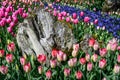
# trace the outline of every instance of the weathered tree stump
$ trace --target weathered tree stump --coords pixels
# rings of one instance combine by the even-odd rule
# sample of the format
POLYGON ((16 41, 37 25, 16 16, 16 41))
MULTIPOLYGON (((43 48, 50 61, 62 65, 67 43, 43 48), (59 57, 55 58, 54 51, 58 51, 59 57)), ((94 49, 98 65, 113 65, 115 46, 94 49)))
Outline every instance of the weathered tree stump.
POLYGON ((51 14, 47 12, 43 9, 38 9, 35 14, 37 15, 31 18, 28 18, 23 21, 23 23, 20 23, 19 26, 17 34, 17 41, 18 45, 22 51, 23 54, 25 54, 25 53, 29 55, 32 54, 38 55, 43 53, 44 54, 48 55, 50 58, 49 54, 51 54, 52 49, 55 48, 59 49, 63 51, 70 51, 74 42, 74 36, 72 32, 72 30, 68 25, 67 23, 61 22, 56 20, 51 14))
POLYGON ((105 12, 112 11, 116 11, 120 9, 120 0, 105 0, 103 7, 102 11, 103 10, 105 12))

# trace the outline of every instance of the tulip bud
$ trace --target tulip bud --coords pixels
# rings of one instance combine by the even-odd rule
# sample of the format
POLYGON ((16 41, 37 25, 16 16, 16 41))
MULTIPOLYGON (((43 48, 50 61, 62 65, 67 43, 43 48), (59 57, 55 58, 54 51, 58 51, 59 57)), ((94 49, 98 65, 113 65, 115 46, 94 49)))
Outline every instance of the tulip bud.
POLYGON ((42 74, 42 66, 39 66, 38 69, 38 73, 41 74, 42 74))
POLYGON ((94 46, 95 42, 95 39, 94 38, 90 38, 89 41, 89 45, 90 47, 94 46))
POLYGON ((59 50, 53 49, 52 52, 52 56, 53 58, 57 57, 58 51, 59 50))
POLYGON ((96 42, 93 46, 93 47, 94 50, 98 50, 99 46, 98 42, 97 44, 96 42))
POLYGON ((67 56, 64 52, 63 57, 63 61, 66 61, 67 60, 67 56))
POLYGON ((73 58, 68 61, 68 65, 71 67, 75 66, 76 62, 77 62, 77 58, 73 58))
POLYGON ((119 73, 120 71, 120 66, 116 64, 114 67, 113 71, 115 72, 113 73, 119 73))
POLYGON ((77 18, 77 14, 75 13, 73 13, 72 16, 73 19, 76 19, 77 18))
POLYGON ((66 17, 66 22, 70 22, 71 21, 70 17, 66 17))
POLYGON ((15 44, 16 43, 12 42, 8 44, 7 47, 8 51, 12 52, 15 51, 15 44))
POLYGON ((52 75, 52 71, 50 70, 49 69, 46 73, 46 77, 49 79, 51 79, 52 75))
POLYGON ((83 15, 84 17, 84 12, 82 10, 80 13, 81 18, 83 15))
POLYGON ((77 56, 78 52, 73 50, 72 52, 72 56, 75 57, 77 56))
POLYGON ((59 51, 57 55, 57 60, 61 62, 63 60, 63 56, 65 54, 61 51, 59 51))
POLYGON ((31 70, 31 67, 30 62, 26 64, 23 66, 24 71, 27 73, 31 70))
POLYGON ((90 19, 89 17, 85 17, 84 20, 85 23, 87 23, 91 20, 90 19))
POLYGON ((23 57, 21 57, 20 60, 21 65, 25 65, 26 61, 27 60, 23 57))
POLYGON ((5 51, 2 49, 0 49, 0 58, 4 56, 5 51))
POLYGON ((79 20, 78 22, 78 19, 73 19, 73 23, 76 24, 78 24, 79 20))
POLYGON ((78 71, 75 73, 76 79, 81 79, 82 77, 83 76, 81 71, 78 71))
POLYGON ((106 48, 102 48, 101 50, 100 48, 100 56, 104 57, 107 53, 107 49, 106 48))
POLYGON ((86 61, 89 61, 90 59, 90 54, 87 53, 85 57, 86 61))
POLYGON ((55 60, 50 60, 50 64, 51 68, 55 68, 57 63, 57 61, 55 60))
POLYGON ((118 55, 117 58, 118 63, 120 63, 120 55, 118 55))
POLYGON ((80 63, 80 64, 84 65, 86 63, 86 59, 85 58, 81 58, 79 59, 80 63))
POLYGON ((99 62, 99 66, 101 69, 105 67, 106 63, 106 59, 101 59, 99 62))
POLYGON ((13 62, 13 55, 11 54, 7 54, 6 57, 6 61, 9 63, 13 62))
POLYGON ((95 19, 94 24, 98 24, 98 19, 95 19))
POLYGON ((38 62, 42 64, 46 62, 46 55, 42 54, 40 54, 37 58, 38 62))
POLYGON ((0 67, 0 72, 5 75, 5 73, 6 75, 8 71, 8 67, 3 65, 1 66, 0 67))
POLYGON ((98 55, 97 54, 93 54, 91 58, 94 62, 96 62, 98 58, 98 55))
POLYGON ((93 66, 93 65, 90 61, 87 65, 87 71, 91 71, 93 66))
POLYGON ((72 71, 68 68, 65 68, 64 70, 64 74, 66 77, 70 75, 70 71, 72 71))

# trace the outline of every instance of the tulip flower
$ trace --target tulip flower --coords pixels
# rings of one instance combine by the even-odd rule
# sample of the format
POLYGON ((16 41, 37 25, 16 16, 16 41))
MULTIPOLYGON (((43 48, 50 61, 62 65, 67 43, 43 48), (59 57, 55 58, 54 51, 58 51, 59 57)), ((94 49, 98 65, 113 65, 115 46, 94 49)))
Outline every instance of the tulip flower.
POLYGON ((50 60, 50 64, 51 68, 55 68, 57 64, 57 61, 55 60, 50 60))
POLYGON ((31 68, 31 66, 30 62, 28 63, 26 63, 23 67, 23 68, 26 73, 30 72, 31 68))
POLYGON ((42 74, 42 69, 43 71, 42 66, 38 66, 38 73, 41 74, 42 74))
POLYGON ((4 56, 5 51, 2 49, 0 49, 0 58, 4 56))
POLYGON ((58 51, 57 49, 53 49, 52 52, 52 56, 53 58, 57 57, 58 51))
POLYGON ((46 55, 42 54, 40 54, 37 58, 38 62, 42 64, 46 62, 46 55))
POLYGON ((118 55, 117 58, 117 62, 120 63, 120 55, 118 55))
POLYGON ((8 44, 7 47, 8 51, 12 52, 15 51, 15 44, 16 43, 12 42, 8 44))
POLYGON ((94 65, 90 62, 88 63, 87 64, 87 71, 91 71, 93 66, 94 65))
POLYGON ((7 54, 6 56, 6 60, 8 63, 12 63, 13 61, 13 55, 11 54, 7 54))
POLYGON ((98 55, 97 54, 93 54, 91 58, 94 62, 96 62, 98 58, 98 55))
POLYGON ((120 66, 116 64, 114 67, 113 71, 115 72, 113 73, 119 73, 120 71, 120 66))
POLYGON ((87 53, 85 57, 86 61, 89 61, 90 59, 90 54, 87 53))
POLYGON ((46 75, 47 79, 51 79, 52 75, 52 71, 50 70, 49 69, 46 73, 46 75))
POLYGON ((84 17, 84 12, 82 10, 80 13, 81 18, 83 15, 84 17))
POLYGON ((106 48, 102 48, 98 51, 100 52, 100 56, 103 57, 107 54, 107 49, 106 48))
POLYGON ((66 22, 70 22, 71 21, 70 17, 66 17, 66 22))
POLYGON ((85 58, 81 58, 79 59, 80 63, 80 64, 84 65, 86 63, 86 59, 85 58))
POLYGON ((105 66, 107 61, 106 62, 106 58, 105 60, 104 58, 100 60, 99 62, 99 66, 102 70, 105 66))
POLYGON ((94 38, 90 38, 89 41, 89 46, 92 47, 93 47, 95 43, 95 39, 94 38))
POLYGON ((26 63, 26 59, 23 57, 21 57, 20 60, 21 65, 25 65, 26 63))
POLYGON ((64 53, 63 52, 59 50, 58 54, 57 55, 57 60, 61 62, 62 60, 63 62, 63 57, 64 53))
POLYGON ((90 19, 89 17, 85 17, 84 20, 85 23, 87 23, 91 20, 90 19))
POLYGON ((77 58, 73 58, 68 61, 68 65, 71 67, 75 66, 76 62, 77 62, 77 58))
POLYGON ((5 75, 6 74, 8 73, 8 67, 3 65, 1 66, 0 67, 0 72, 5 75))
POLYGON ((68 68, 65 68, 64 71, 65 78, 66 77, 70 75, 70 71, 72 71, 68 68))
POLYGON ((82 75, 83 76, 81 71, 78 71, 75 73, 76 79, 82 79, 82 75))
POLYGON ((67 60, 67 56, 64 52, 63 57, 63 61, 66 61, 67 60))
POLYGON ((75 13, 73 13, 72 16, 73 19, 76 19, 77 18, 77 14, 75 13))

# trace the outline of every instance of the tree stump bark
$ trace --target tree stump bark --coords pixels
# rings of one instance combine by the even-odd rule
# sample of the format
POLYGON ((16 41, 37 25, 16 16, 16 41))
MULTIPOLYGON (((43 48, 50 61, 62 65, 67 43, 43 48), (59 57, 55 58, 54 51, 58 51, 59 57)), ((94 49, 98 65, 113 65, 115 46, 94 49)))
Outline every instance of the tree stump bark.
POLYGON ((51 52, 53 48, 55 48, 59 49, 63 51, 67 51, 69 52, 72 48, 73 43, 75 43, 74 34, 73 36, 72 30, 69 26, 70 24, 58 21, 49 13, 47 12, 43 9, 38 9, 35 13, 36 15, 34 17, 25 19, 22 24, 21 22, 18 27, 17 37, 17 41, 18 45, 22 51, 23 54, 27 54, 29 55, 34 54, 38 56, 40 54, 45 54, 50 57, 51 52))

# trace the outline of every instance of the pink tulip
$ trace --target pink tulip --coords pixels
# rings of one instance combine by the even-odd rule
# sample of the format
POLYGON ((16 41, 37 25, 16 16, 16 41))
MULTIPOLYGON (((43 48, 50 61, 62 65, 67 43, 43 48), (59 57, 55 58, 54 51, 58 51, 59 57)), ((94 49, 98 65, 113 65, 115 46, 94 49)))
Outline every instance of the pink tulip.
POLYGON ((11 22, 10 25, 10 27, 14 28, 13 27, 15 26, 15 22, 11 22))
POLYGON ((26 63, 26 59, 23 57, 21 57, 20 60, 21 65, 25 65, 26 63))
POLYGON ((5 26, 5 23, 2 19, 0 22, 0 26, 3 26, 1 27, 5 26))
POLYGON ((8 63, 12 63, 13 61, 13 55, 11 54, 7 54, 6 56, 6 60, 8 63))
POLYGON ((87 53, 85 57, 86 61, 89 61, 90 59, 90 54, 87 53))
POLYGON ((95 19, 94 22, 94 24, 98 24, 98 19, 95 19))
POLYGON ((66 77, 70 75, 70 71, 72 71, 68 68, 65 68, 64 70, 64 74, 66 77))
POLYGON ((93 54, 92 57, 91 57, 94 62, 96 62, 98 58, 98 55, 97 54, 93 54))
POLYGON ((23 13, 22 16, 24 18, 25 18, 29 15, 27 13, 23 13))
POLYGON ((8 13, 12 10, 10 10, 10 6, 9 5, 6 9, 6 13, 7 11, 8 13))
POLYGON ((12 27, 8 27, 7 30, 10 34, 13 30, 12 27))
POLYGON ((53 49, 52 52, 52 56, 53 58, 57 57, 58 51, 57 49, 53 49))
POLYGON ((81 64, 83 65, 86 64, 86 59, 85 58, 81 58, 79 59, 80 63, 81 64))
POLYGON ((118 63, 120 63, 120 55, 118 55, 117 58, 118 63))
POLYGON ((63 57, 63 61, 66 61, 67 60, 67 56, 64 52, 63 57))
POLYGON ((96 41, 94 45, 93 44, 93 49, 96 50, 100 49, 99 48, 99 45, 96 41))
POLYGON ((61 62, 62 60, 63 62, 63 57, 64 53, 63 52, 59 50, 58 54, 57 55, 57 60, 61 62))
POLYGON ((120 50, 120 46, 119 47, 118 45, 117 50, 120 50))
POLYGON ((82 75, 83 76, 81 71, 78 71, 75 73, 76 79, 82 79, 82 75))
POLYGON ((53 13, 54 16, 58 16, 56 15, 58 14, 56 10, 54 10, 53 13))
POLYGON ((7 47, 8 51, 12 52, 15 51, 15 44, 16 43, 12 42, 8 44, 7 47))
POLYGON ((70 17, 66 17, 66 22, 70 22, 71 21, 70 17))
POLYGON ((1 66, 0 67, 0 72, 5 75, 6 74, 8 73, 8 67, 3 65, 1 66))
POLYGON ((62 17, 62 14, 60 13, 58 13, 58 17, 62 17))
POLYGON ((93 66, 94 65, 90 62, 88 63, 87 64, 87 71, 91 71, 93 66))
POLYGON ((73 50, 72 52, 72 56, 75 57, 78 55, 78 52, 73 50))
POLYGON ((107 60, 106 62, 106 58, 105 60, 104 58, 99 61, 99 66, 101 69, 105 67, 107 60))
POLYGON ((47 79, 51 79, 52 75, 52 71, 50 70, 49 69, 46 73, 46 75, 47 79))
POLYGON ((78 52, 79 48, 79 44, 73 44, 73 50, 78 52))
POLYGON ((62 20, 62 17, 58 17, 58 20, 62 20))
POLYGON ((81 18, 83 15, 84 17, 84 12, 82 10, 80 13, 81 18))
POLYGON ((23 68, 26 73, 30 72, 31 68, 31 66, 30 62, 26 64, 23 66, 23 68))
POLYGON ((71 67, 75 66, 76 62, 77 62, 77 58, 73 58, 68 61, 68 65, 71 67))
POLYGON ((10 15, 9 17, 6 21, 9 25, 11 21, 12 21, 10 15))
POLYGON ((0 49, 0 58, 4 56, 5 51, 2 49, 0 49))
POLYGON ((89 46, 92 47, 93 47, 95 43, 95 39, 94 38, 90 38, 89 41, 89 46))
POLYGON ((55 60, 50 60, 50 64, 51 68, 55 68, 57 64, 57 61, 55 60))
POLYGON ((78 22, 78 19, 73 19, 73 23, 76 24, 78 24, 79 20, 78 22))
POLYGON ((115 72, 113 73, 119 73, 120 71, 120 66, 116 64, 114 67, 113 71, 115 72))
POLYGON ((73 19, 76 19, 77 18, 77 14, 75 13, 73 13, 72 16, 73 19))
POLYGON ((5 17, 9 16, 8 15, 8 12, 5 12, 5 17))
POLYGON ((43 71, 42 66, 38 66, 38 73, 41 74, 42 74, 42 69, 43 71))
POLYGON ((89 17, 85 17, 84 20, 85 23, 87 23, 91 20, 90 19, 89 17))
POLYGON ((18 18, 15 16, 14 15, 13 20, 16 24, 18 22, 18 18))
POLYGON ((42 64, 46 62, 46 55, 42 54, 40 54, 37 58, 38 62, 42 64))
POLYGON ((106 48, 102 48, 98 51, 100 52, 100 56, 103 57, 107 54, 107 49, 106 48))

